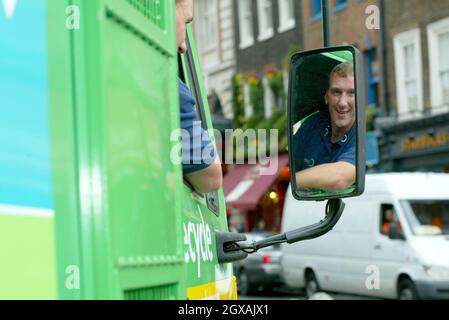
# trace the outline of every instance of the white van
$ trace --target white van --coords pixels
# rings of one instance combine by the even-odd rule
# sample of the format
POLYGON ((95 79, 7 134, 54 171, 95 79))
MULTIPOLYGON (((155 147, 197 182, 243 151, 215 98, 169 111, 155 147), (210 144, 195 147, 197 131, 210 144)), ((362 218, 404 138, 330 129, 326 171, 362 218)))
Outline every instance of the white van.
MULTIPOLYGON (((343 215, 333 230, 320 238, 289 245, 282 245, 282 272, 285 283, 291 288, 305 288, 309 296, 318 291, 336 292, 375 297, 397 299, 449 299, 449 174, 411 173, 367 174, 365 194, 357 198, 343 199, 346 205, 343 215), (389 223, 386 219, 393 213, 393 222, 389 223)), ((282 223, 282 231, 290 230, 317 222, 324 217, 326 202, 301 202, 295 201, 289 190, 285 205, 282 223)))

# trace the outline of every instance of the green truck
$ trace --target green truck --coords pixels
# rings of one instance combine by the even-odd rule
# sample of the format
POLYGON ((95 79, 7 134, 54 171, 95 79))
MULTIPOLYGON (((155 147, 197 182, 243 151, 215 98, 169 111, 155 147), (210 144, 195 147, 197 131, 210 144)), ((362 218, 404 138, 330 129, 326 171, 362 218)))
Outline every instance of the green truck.
POLYGON ((182 166, 171 161, 170 155, 177 142, 170 136, 180 125, 178 83, 178 74, 186 81, 198 102, 198 112, 206 127, 212 129, 211 120, 192 33, 188 31, 190 49, 187 57, 179 58, 175 38, 174 1, 144 0, 19 0, 2 2, 4 15, 0 13, 0 96, 3 115, 0 119, 0 243, 0 299, 237 299, 236 286, 231 264, 217 262, 215 232, 227 232, 227 224, 223 190, 207 195, 198 195, 183 181, 182 166))

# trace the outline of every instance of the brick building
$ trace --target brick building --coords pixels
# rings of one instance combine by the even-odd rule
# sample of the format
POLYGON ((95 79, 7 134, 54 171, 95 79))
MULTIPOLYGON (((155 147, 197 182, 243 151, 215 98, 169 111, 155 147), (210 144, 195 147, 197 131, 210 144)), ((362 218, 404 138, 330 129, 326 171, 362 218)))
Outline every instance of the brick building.
MULTIPOLYGON (((367 95, 367 105, 383 106, 384 102, 382 91, 383 90, 382 83, 379 81, 382 77, 382 57, 381 33, 377 25, 372 23, 373 15, 377 13, 373 9, 377 10, 379 8, 377 0, 329 0, 330 4, 331 22, 331 45, 335 46, 340 45, 352 45, 358 48, 364 57, 367 95)), ((321 0, 302 0, 302 31, 304 35, 304 50, 308 50, 321 47, 323 46, 322 11, 321 4, 321 0)))
POLYGON ((385 59, 387 67, 387 97, 388 103, 383 113, 386 117, 379 119, 378 126, 381 133, 380 145, 382 160, 382 168, 386 171, 426 171, 449 172, 449 1, 445 0, 424 1, 416 0, 398 0, 394 1, 382 1, 384 16, 385 59))
MULTIPOLYGON (((275 69, 283 71, 286 69, 286 58, 291 48, 297 48, 298 51, 302 46, 301 17, 301 2, 293 0, 234 0, 234 26, 236 57, 236 70, 246 76, 252 75, 260 79, 264 83, 265 99, 265 114, 268 118, 276 107, 271 96, 264 74, 264 70, 271 69, 275 69)), ((246 116, 252 116, 252 108, 249 104, 249 93, 247 84, 245 84, 245 110, 246 116)), ((287 72, 285 72, 284 83, 287 88, 287 72)))

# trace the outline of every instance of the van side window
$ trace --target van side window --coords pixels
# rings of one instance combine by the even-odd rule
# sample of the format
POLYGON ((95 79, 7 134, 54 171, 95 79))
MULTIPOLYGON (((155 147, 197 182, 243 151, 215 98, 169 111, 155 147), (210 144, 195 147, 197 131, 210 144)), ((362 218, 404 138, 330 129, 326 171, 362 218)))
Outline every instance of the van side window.
POLYGON ((391 222, 397 221, 397 218, 394 210, 394 206, 391 204, 383 204, 381 205, 380 216, 380 233, 386 235, 387 237, 389 233, 389 229, 391 222))

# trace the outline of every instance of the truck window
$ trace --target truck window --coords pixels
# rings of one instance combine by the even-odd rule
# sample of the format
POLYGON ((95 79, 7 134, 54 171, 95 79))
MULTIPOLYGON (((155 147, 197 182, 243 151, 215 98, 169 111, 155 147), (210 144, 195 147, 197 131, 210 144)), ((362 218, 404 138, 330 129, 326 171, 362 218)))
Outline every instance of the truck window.
POLYGON ((389 232, 389 227, 391 222, 397 221, 397 218, 395 213, 394 206, 391 204, 381 204, 380 217, 380 224, 379 229, 381 234, 388 236, 389 232))
POLYGON ((189 86, 192 95, 196 101, 196 108, 198 115, 200 121, 201 121, 203 129, 207 130, 208 128, 205 113, 205 107, 203 103, 199 83, 198 75, 196 74, 196 70, 195 61, 193 57, 190 41, 187 36, 186 41, 188 50, 185 56, 186 70, 187 74, 183 74, 183 68, 180 67, 180 72, 183 76, 181 77, 189 86))
POLYGON ((419 236, 442 235, 449 235, 449 200, 404 200, 400 202, 404 209, 408 221, 414 234, 419 236))

